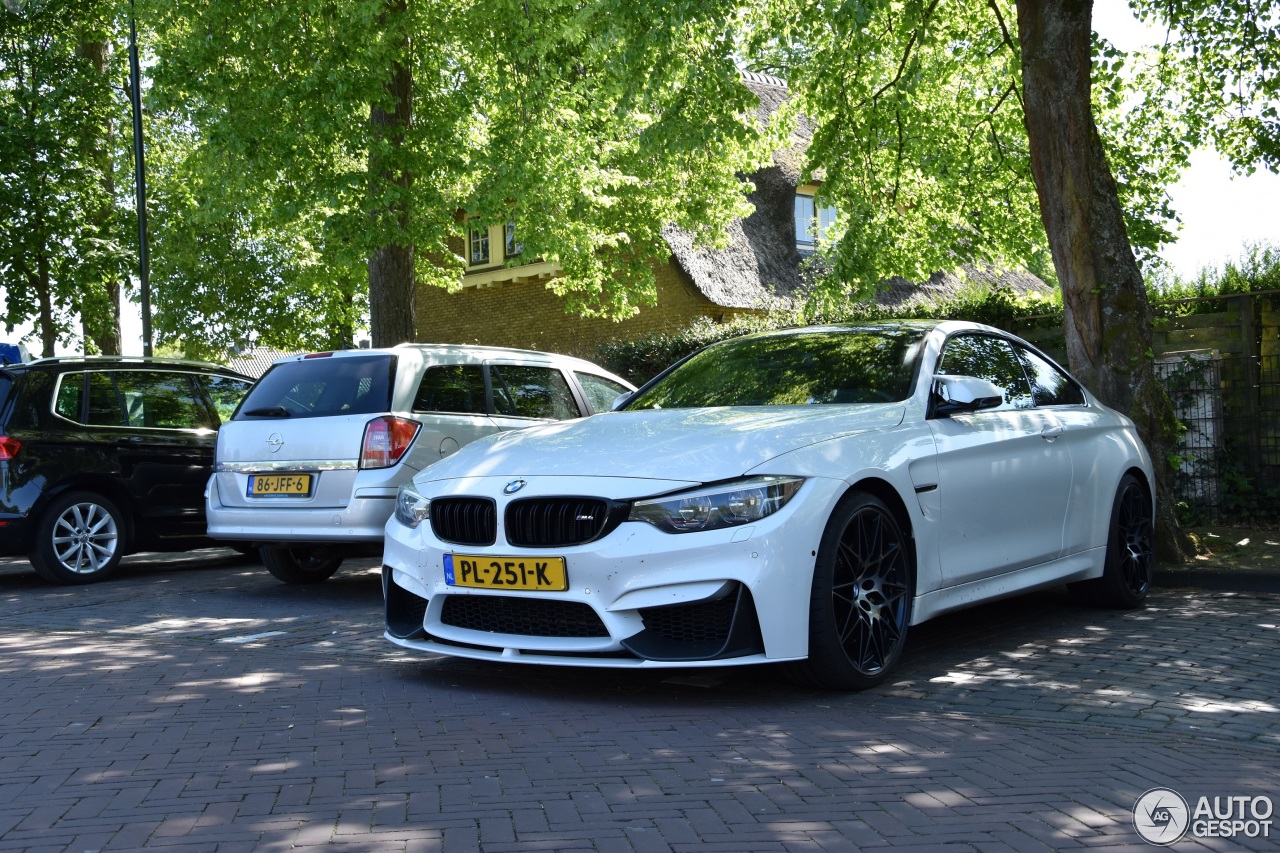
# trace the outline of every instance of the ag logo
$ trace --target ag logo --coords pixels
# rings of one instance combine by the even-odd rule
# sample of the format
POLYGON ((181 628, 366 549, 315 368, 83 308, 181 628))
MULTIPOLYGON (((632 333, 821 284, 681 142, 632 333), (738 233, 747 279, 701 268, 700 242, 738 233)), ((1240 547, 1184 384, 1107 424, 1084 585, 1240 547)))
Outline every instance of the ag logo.
POLYGON ((523 489, 527 483, 522 479, 517 479, 508 483, 503 490, 505 495, 511 495, 523 489))
POLYGON ((275 453, 280 450, 284 443, 282 436, 279 432, 274 432, 266 439, 266 443, 270 452, 275 453))
POLYGON ((1188 828, 1190 815, 1188 805, 1181 795, 1169 788, 1153 788, 1139 797, 1133 809, 1133 823, 1138 834, 1149 843, 1162 846, 1173 844, 1184 836, 1188 828))

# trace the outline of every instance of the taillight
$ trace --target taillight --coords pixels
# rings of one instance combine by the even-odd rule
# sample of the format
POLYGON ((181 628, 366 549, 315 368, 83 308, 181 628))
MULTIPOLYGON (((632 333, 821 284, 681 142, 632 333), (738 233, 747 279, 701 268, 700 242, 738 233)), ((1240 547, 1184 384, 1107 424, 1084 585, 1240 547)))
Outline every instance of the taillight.
POLYGON ((20 441, 11 437, 0 435, 0 461, 4 461, 12 459, 17 453, 21 445, 20 441))
POLYGON ((414 421, 384 415, 369 422, 364 433, 360 465, 364 469, 386 468, 396 465, 412 443, 421 425, 414 421))

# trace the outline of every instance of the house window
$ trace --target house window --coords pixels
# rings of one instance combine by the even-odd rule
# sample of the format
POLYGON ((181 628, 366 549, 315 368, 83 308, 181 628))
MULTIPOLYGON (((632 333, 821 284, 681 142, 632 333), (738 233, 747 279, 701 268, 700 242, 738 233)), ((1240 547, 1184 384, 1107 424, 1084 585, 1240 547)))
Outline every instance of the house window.
POLYGON ((490 258, 489 239, 489 233, 487 228, 474 228, 469 230, 469 263, 474 266, 489 263, 490 258))
POLYGON ((825 239, 827 232, 834 223, 836 216, 836 209, 832 206, 817 208, 813 196, 798 193, 795 197, 795 221, 797 248, 803 254, 809 254, 816 250, 818 242, 825 239))
POLYGON ((516 240, 516 227, 514 222, 507 222, 505 227, 504 252, 504 258, 511 258, 519 256, 523 250, 523 243, 516 240))

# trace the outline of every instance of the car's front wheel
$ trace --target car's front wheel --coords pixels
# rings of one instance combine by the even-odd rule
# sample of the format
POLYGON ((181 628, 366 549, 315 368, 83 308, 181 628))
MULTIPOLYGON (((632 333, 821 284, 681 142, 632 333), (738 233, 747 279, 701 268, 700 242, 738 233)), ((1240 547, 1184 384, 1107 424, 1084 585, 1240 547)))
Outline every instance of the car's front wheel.
POLYGON ((93 492, 72 492, 56 498, 46 509, 37 523, 35 544, 29 558, 37 573, 46 581, 57 584, 82 584, 103 580, 115 571, 125 551, 125 519, 121 510, 110 500, 93 492))
POLYGON ((1103 574, 1099 578, 1070 584, 1069 589, 1078 599, 1093 606, 1121 609, 1133 609, 1141 606, 1149 593, 1154 559, 1154 525, 1152 505, 1148 491, 1138 478, 1131 474, 1125 474, 1118 487, 1112 509, 1103 574))
POLYGON ((811 593, 808 659, 791 665, 792 674, 804 684, 827 689, 857 690, 872 687, 885 679, 901 653, 910 621, 914 582, 914 563, 909 538, 888 506, 871 494, 857 494, 843 501, 830 518, 817 555, 811 593))
POLYGON ((303 547, 289 547, 265 546, 260 549, 262 561, 273 576, 282 581, 292 584, 309 584, 323 582, 332 576, 339 568, 342 562, 342 557, 327 556, 319 549, 303 547))

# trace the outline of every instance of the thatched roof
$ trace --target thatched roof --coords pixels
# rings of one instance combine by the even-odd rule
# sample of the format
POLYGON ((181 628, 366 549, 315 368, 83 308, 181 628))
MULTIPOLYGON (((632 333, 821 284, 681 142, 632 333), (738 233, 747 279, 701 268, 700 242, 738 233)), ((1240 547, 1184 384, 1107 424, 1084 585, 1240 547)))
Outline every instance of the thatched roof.
POLYGON ((1004 271, 991 267, 964 267, 963 277, 946 272, 936 272, 926 282, 912 283, 898 276, 882 283, 874 301, 885 307, 894 307, 910 305, 931 305, 945 299, 952 298, 972 287, 1006 288, 1016 293, 1052 293, 1053 289, 1041 279, 1025 271, 1004 271))
POLYGON ((276 360, 300 354, 306 351, 296 351, 278 350, 273 348, 251 346, 235 354, 226 360, 226 366, 241 373, 256 379, 262 375, 276 360))
MULTIPOLYGON (((808 120, 799 116, 788 145, 773 154, 773 164, 749 176, 756 189, 747 197, 756 209, 747 218, 730 224, 727 230, 728 244, 722 249, 695 247, 693 233, 668 225, 662 232, 677 265, 688 274, 696 288, 710 301, 725 308, 792 308, 803 296, 802 258, 796 247, 794 201, 804 165, 805 152, 814 132, 808 120)), ((1026 272, 1002 272, 987 268, 966 269, 964 279, 950 273, 936 273, 926 282, 916 285, 898 277, 885 282, 875 300, 886 307, 912 303, 930 304, 975 284, 1007 286, 1018 292, 1051 290, 1044 282, 1026 272)), ((744 70, 743 81, 759 99, 758 117, 766 122, 788 97, 787 83, 777 78, 744 70)))

